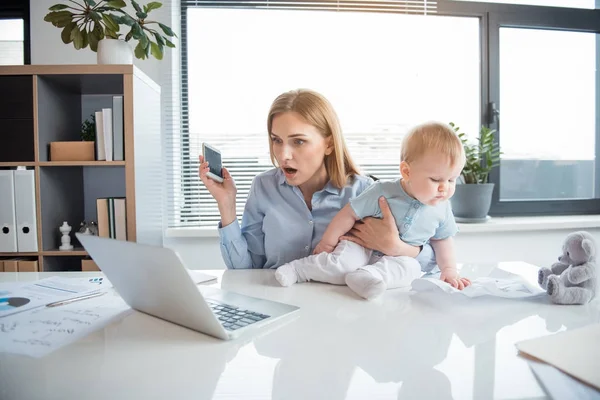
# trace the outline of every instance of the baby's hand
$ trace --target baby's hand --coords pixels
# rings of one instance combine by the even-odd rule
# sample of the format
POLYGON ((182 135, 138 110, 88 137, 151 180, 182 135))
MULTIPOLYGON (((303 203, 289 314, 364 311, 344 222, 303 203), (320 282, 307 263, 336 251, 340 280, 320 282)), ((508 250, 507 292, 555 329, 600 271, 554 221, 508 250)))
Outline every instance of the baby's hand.
POLYGON ((455 288, 462 290, 467 286, 471 285, 471 281, 466 278, 461 278, 455 268, 447 268, 442 270, 440 278, 443 281, 448 283, 455 288))
POLYGON ((313 252, 313 254, 318 254, 323 252, 330 253, 335 249, 335 246, 328 244, 322 241, 320 241, 316 247, 313 252))

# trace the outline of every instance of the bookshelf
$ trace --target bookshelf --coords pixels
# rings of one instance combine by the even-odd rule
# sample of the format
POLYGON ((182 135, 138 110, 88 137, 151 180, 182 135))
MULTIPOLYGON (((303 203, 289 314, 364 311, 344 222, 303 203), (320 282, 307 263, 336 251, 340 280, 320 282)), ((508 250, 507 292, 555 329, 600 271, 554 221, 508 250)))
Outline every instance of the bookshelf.
POLYGON ((0 96, 0 169, 13 169, 19 165, 34 170, 38 252, 0 252, 0 258, 19 257, 37 259, 39 271, 64 271, 81 269, 81 259, 87 255, 74 235, 82 221, 96 221, 96 199, 103 197, 126 197, 127 240, 162 245, 163 172, 160 109, 160 87, 133 65, 25 65, 21 66, 0 66, 0 91, 11 96, 0 96), (124 161, 50 161, 49 142, 80 140, 81 123, 96 109, 106 107, 114 95, 123 96, 124 150, 124 161), (61 233, 57 228, 66 220, 72 228, 71 243, 75 248, 70 251, 59 251, 61 233))

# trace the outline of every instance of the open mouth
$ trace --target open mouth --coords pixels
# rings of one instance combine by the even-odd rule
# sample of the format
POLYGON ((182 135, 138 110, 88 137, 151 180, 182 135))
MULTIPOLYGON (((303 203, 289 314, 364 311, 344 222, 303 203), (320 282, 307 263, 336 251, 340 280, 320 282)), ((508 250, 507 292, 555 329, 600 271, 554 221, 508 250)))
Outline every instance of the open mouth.
POLYGON ((288 167, 284 167, 283 170, 286 176, 290 176, 290 177, 294 175, 297 171, 296 169, 288 167))

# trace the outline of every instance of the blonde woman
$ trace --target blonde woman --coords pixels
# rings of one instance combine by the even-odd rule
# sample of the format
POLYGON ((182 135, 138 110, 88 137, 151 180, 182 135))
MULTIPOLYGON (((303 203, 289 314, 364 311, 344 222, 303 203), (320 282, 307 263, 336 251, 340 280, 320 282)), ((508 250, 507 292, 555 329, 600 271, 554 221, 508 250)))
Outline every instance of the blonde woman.
MULTIPOLYGON (((329 223, 341 209, 373 183, 371 179, 360 174, 347 149, 337 116, 331 104, 319 93, 303 89, 286 92, 277 97, 270 108, 267 122, 271 159, 275 168, 260 174, 253 181, 245 207, 241 227, 236 218, 236 186, 229 172, 223 167, 224 183, 219 183, 207 177, 208 163, 200 156, 200 178, 217 202, 221 218, 219 226, 220 246, 223 258, 228 268, 276 268, 291 261, 310 255, 321 240, 329 223)), ((351 239, 387 254, 417 256, 426 265, 431 263, 433 253, 429 245, 422 249, 400 242, 394 222, 388 219, 366 222, 353 230, 351 239), (382 243, 372 238, 374 232, 381 237, 392 238, 382 243)))

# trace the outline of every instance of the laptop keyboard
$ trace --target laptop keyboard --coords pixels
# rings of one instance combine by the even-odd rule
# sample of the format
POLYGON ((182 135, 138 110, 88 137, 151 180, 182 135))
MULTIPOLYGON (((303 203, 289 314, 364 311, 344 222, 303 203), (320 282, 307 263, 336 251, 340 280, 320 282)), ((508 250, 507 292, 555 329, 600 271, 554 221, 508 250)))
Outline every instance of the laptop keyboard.
POLYGON ((217 302, 213 300, 207 300, 207 302, 225 329, 231 331, 239 329, 263 320, 271 316, 243 309, 238 307, 217 302))

